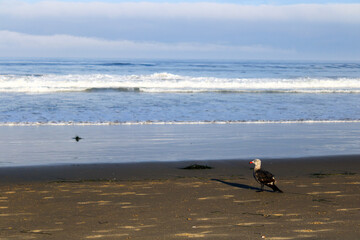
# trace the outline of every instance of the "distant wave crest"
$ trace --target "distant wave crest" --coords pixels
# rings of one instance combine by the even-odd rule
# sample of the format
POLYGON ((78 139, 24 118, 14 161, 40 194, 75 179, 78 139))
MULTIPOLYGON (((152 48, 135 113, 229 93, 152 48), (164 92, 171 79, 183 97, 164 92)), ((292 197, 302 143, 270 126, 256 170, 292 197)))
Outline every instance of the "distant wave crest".
POLYGON ((74 92, 86 92, 90 93, 97 92, 140 92, 163 93, 236 93, 349 93, 356 94, 360 93, 360 78, 288 78, 284 79, 270 78, 225 78, 184 76, 164 72, 145 75, 116 75, 100 74, 78 75, 74 74, 64 75, 49 74, 41 75, 0 75, 0 92, 41 93, 74 92))

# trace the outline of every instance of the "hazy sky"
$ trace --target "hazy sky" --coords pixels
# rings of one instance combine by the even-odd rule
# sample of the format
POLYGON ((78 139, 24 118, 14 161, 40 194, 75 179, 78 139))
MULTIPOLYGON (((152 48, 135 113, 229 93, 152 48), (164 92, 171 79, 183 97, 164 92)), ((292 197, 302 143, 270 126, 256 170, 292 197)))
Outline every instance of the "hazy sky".
POLYGON ((265 1, 256 0, 200 1, 181 0, 175 1, 131 1, 99 0, 95 1, 85 0, 40 1, 30 0, 0 0, 0 57, 85 57, 152 58, 252 59, 347 60, 360 60, 360 1, 326 1, 320 0, 316 1, 299 0, 285 1, 281 0, 265 1))

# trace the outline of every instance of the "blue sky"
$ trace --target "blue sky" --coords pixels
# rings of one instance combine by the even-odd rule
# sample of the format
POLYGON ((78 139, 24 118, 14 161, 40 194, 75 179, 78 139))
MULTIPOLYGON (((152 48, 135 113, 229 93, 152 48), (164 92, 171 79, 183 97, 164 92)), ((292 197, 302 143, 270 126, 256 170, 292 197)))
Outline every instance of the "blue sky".
POLYGON ((360 1, 312 1, 302 0, 284 1, 280 0, 266 1, 253 0, 223 1, 192 1, 188 0, 170 1, 154 1, 72 0, 52 1, 16 0, 10 1, 0 0, 0 57, 90 57, 135 58, 238 59, 320 60, 360 60, 360 1))

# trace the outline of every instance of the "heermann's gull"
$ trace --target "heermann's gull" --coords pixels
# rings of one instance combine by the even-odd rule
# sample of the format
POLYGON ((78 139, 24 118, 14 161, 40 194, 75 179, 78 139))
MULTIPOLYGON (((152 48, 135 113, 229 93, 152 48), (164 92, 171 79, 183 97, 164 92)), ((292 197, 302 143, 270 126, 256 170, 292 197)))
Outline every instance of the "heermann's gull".
POLYGON ((253 175, 257 182, 261 184, 261 191, 263 191, 264 185, 265 185, 273 189, 274 192, 278 191, 278 192, 282 193, 282 192, 275 184, 275 179, 274 175, 267 171, 261 169, 261 161, 260 159, 256 159, 248 163, 251 164, 255 164, 253 175))

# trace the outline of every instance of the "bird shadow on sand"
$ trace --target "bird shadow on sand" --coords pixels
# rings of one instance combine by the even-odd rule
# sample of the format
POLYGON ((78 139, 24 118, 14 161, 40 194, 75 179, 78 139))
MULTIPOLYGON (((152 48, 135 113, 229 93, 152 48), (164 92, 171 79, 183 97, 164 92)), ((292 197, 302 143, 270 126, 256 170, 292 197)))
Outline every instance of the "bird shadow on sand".
MULTIPOLYGON (((238 183, 234 183, 225 181, 218 179, 211 179, 212 181, 216 181, 230 186, 239 188, 243 189, 254 190, 258 192, 261 192, 261 189, 259 188, 247 185, 238 183)), ((274 192, 266 189, 262 190, 265 192, 274 192)))

